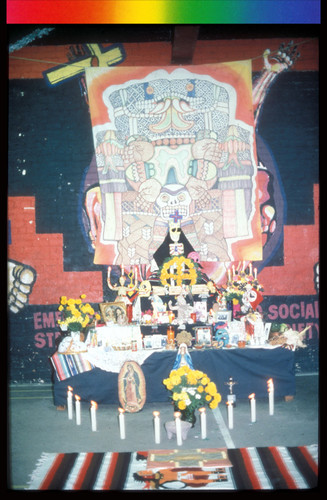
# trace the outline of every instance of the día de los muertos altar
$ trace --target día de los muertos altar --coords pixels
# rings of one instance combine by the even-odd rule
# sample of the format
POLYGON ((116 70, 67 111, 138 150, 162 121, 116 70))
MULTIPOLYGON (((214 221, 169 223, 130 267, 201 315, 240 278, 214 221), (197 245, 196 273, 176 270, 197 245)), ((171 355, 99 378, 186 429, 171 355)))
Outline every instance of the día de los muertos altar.
MULTIPOLYGON (((87 68, 86 74, 98 175, 101 195, 94 259, 95 264, 114 265, 140 265, 153 263, 155 255, 169 233, 169 222, 174 218, 194 251, 198 253, 206 272, 214 271, 221 263, 242 260, 260 260, 262 256, 260 217, 258 206, 257 166, 253 122, 251 61, 239 61, 230 63, 180 67, 157 67, 87 68)), ((178 244, 175 249, 176 255, 181 251, 178 244)))

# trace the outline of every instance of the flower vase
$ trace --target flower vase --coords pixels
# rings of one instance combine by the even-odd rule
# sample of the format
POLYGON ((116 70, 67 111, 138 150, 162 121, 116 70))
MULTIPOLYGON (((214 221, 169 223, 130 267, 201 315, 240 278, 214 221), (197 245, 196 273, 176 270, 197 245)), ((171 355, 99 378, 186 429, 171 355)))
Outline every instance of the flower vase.
POLYGON ((193 428, 196 422, 196 418, 195 411, 194 409, 190 409, 186 408, 185 410, 178 410, 181 414, 181 420, 184 421, 188 422, 192 425, 192 429, 193 428))
POLYGON ((71 331, 71 336, 74 342, 75 341, 80 341, 80 336, 81 332, 79 331, 71 331))

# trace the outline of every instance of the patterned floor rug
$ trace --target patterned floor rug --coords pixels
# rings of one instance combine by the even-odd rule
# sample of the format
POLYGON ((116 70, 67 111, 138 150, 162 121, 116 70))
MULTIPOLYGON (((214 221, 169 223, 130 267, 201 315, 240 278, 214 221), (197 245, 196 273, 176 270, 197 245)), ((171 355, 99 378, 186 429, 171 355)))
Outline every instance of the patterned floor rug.
POLYGON ((162 451, 162 458, 159 457, 160 450, 134 452, 74 453, 42 454, 32 475, 27 490, 166 490, 202 489, 215 490, 265 490, 312 489, 318 486, 318 445, 294 447, 267 447, 228 449, 217 449, 216 457, 213 450, 171 450, 172 459, 168 459, 167 450, 162 451), (211 455, 209 459, 198 456, 207 452, 211 455))

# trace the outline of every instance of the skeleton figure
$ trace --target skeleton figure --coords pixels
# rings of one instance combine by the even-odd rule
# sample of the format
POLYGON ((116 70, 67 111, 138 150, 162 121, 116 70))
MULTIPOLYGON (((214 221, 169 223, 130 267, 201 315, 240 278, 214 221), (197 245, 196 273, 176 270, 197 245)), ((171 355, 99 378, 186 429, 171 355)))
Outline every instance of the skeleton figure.
POLYGON ((168 303, 169 310, 175 311, 174 310, 178 311, 177 312, 177 318, 173 320, 173 323, 178 324, 180 329, 181 328, 185 328, 185 323, 188 323, 190 318, 190 314, 192 313, 194 308, 188 304, 187 303, 183 293, 182 291, 178 296, 177 299, 177 305, 173 306, 171 299, 168 303))

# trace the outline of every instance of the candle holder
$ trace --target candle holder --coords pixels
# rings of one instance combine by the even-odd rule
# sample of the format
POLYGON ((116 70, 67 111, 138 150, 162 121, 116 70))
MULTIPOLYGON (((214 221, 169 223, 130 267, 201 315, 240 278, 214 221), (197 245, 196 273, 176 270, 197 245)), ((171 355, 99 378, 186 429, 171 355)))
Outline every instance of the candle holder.
POLYGON ((234 377, 230 376, 228 382, 225 382, 224 384, 229 386, 229 393, 227 396, 227 401, 231 403, 235 408, 236 406, 236 396, 233 392, 233 386, 237 384, 238 384, 238 382, 233 380, 233 378, 234 377))

